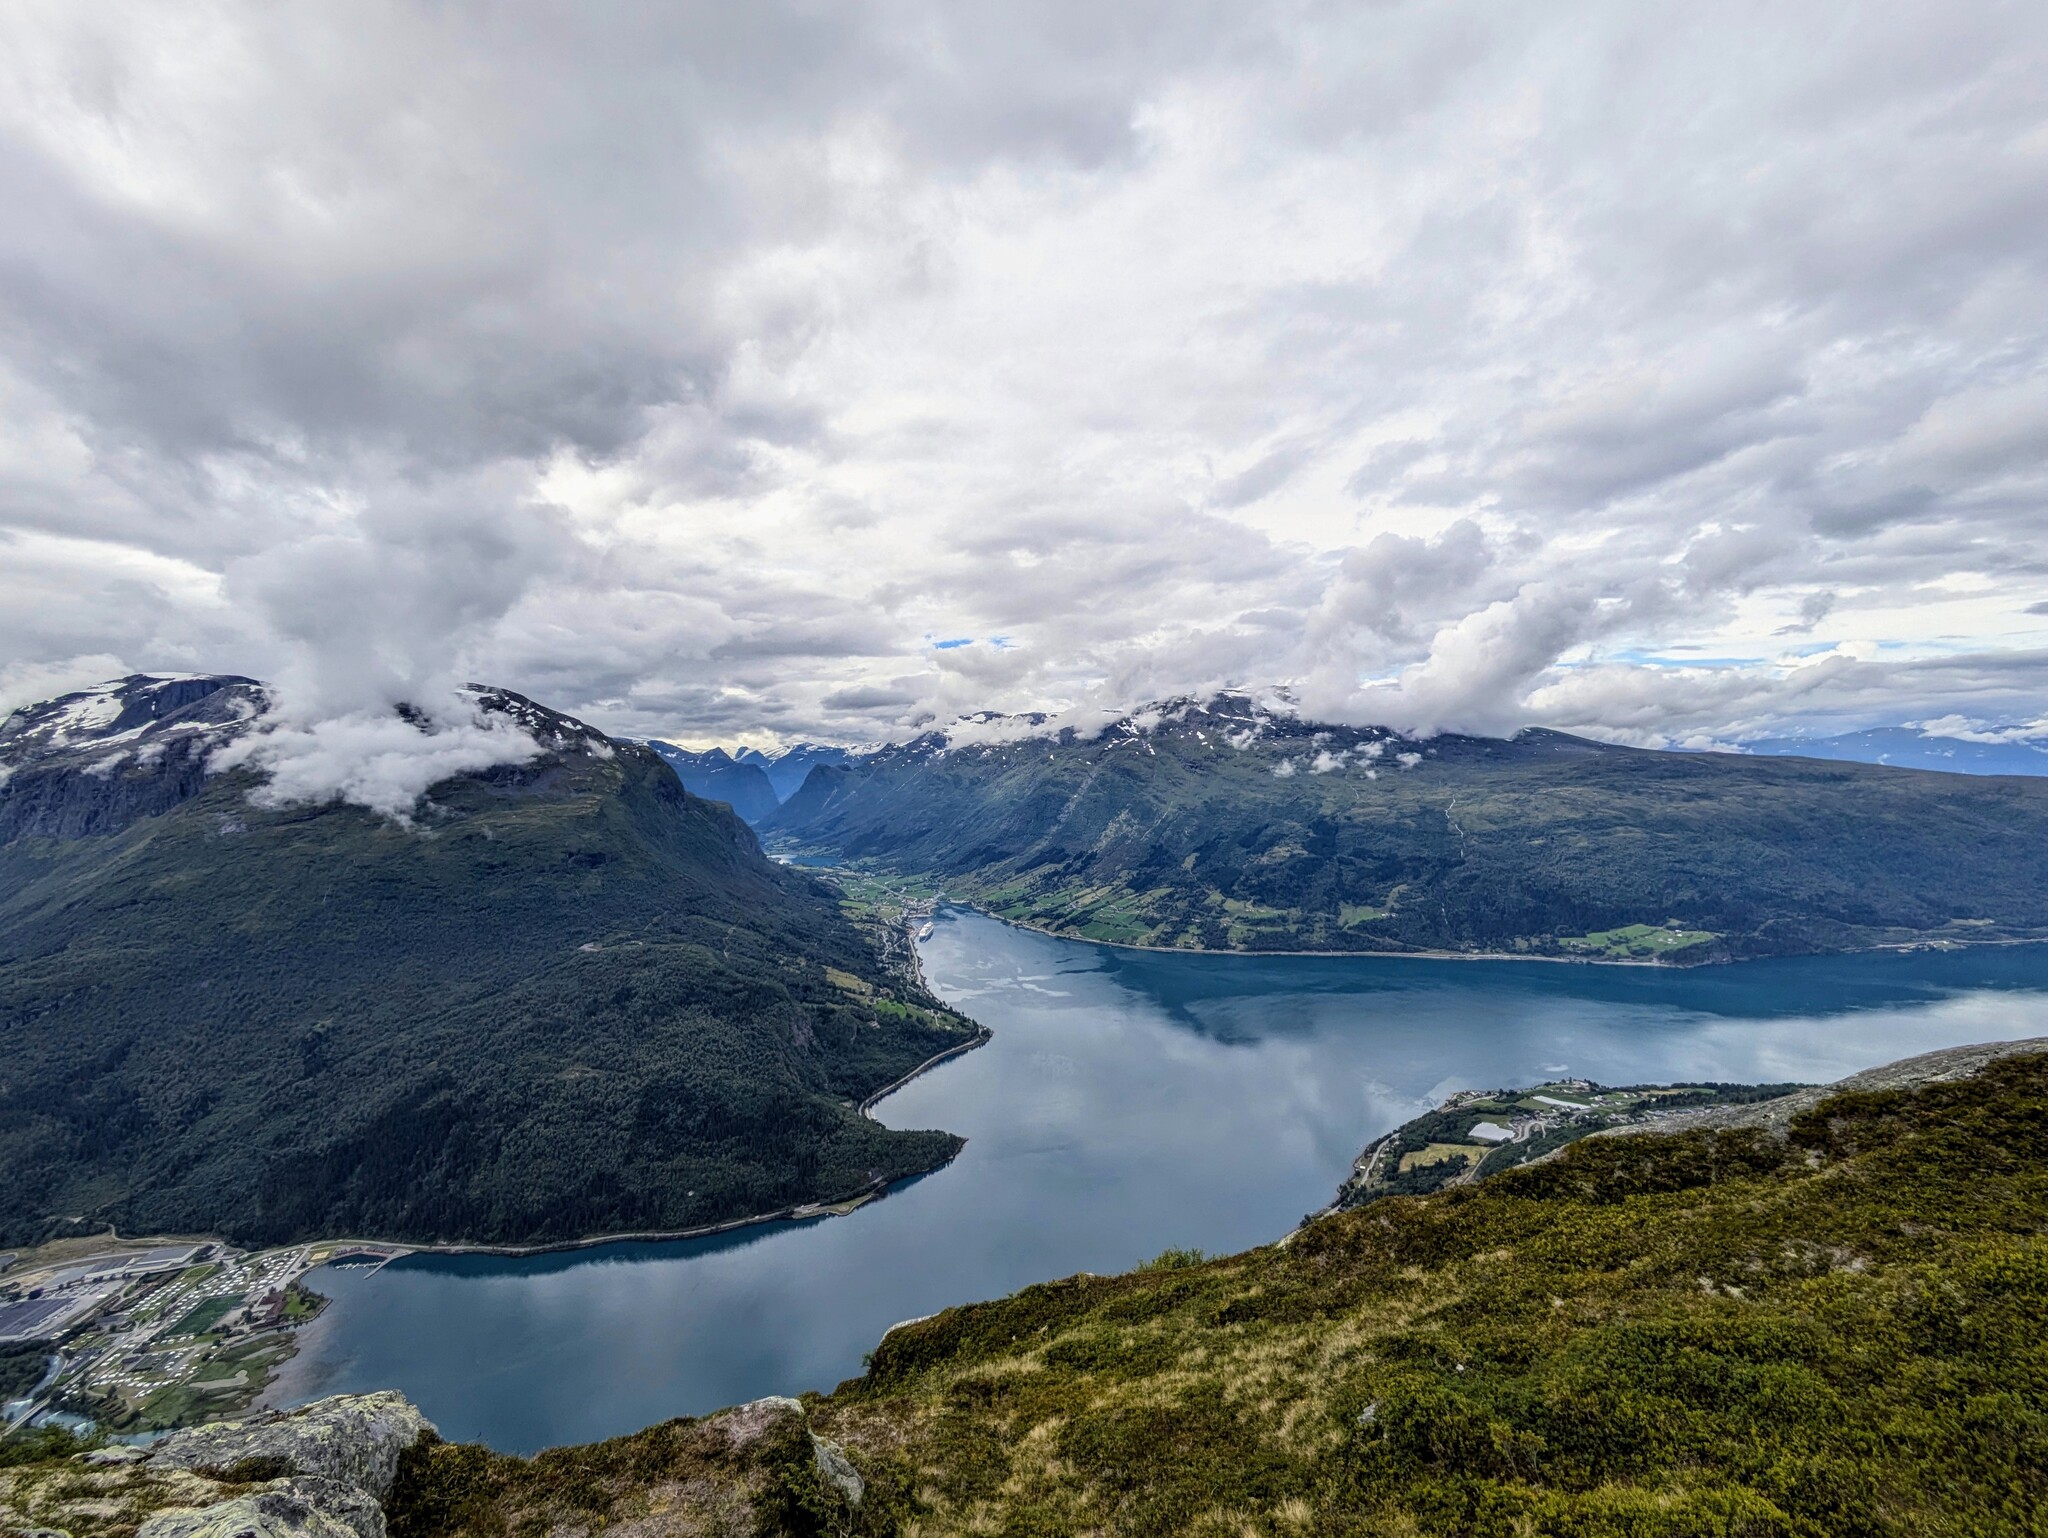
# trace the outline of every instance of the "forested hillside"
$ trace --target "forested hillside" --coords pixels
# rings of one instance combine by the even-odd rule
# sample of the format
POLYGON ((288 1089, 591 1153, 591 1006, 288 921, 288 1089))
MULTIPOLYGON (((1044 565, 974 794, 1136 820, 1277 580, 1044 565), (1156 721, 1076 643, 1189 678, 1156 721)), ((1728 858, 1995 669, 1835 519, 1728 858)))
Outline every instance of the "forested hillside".
POLYGON ((690 796, 656 756, 498 691, 479 701, 532 727, 546 750, 531 762, 442 782, 411 828, 347 805, 257 808, 248 772, 207 773, 205 746, 257 711, 245 680, 140 680, 57 710, 23 712, 0 731, 0 830, 0 1191, 0 1244, 112 1223, 127 1231, 220 1231, 246 1242, 316 1234, 533 1242, 621 1230, 678 1229, 838 1196, 945 1162, 958 1146, 945 1132, 893 1133, 856 1114, 854 1103, 974 1030, 882 960, 815 881, 771 863, 728 808, 690 796))
POLYGON ((1317 725, 1226 695, 1203 706, 1185 701, 1116 723, 1096 737, 1015 733, 1009 741, 935 735, 814 774, 762 829, 771 846, 918 877, 1009 918, 1084 937, 1132 944, 1253 950, 1384 951, 1450 949, 1598 958, 1697 961, 1924 941, 1965 942, 2048 935, 2048 779, 1971 777, 1796 759, 1642 751, 1536 730, 1508 740, 1450 736, 1415 741, 1382 729, 1317 725))

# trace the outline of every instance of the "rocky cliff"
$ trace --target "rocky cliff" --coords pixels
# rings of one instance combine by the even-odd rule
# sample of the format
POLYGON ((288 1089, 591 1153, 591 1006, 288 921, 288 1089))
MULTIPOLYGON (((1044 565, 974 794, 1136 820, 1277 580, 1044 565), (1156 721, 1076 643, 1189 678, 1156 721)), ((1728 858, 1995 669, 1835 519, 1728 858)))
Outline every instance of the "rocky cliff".
POLYGON ((433 1435, 433 1427, 401 1394, 381 1393, 325 1399, 291 1412, 203 1426, 172 1434, 150 1448, 110 1447, 72 1457, 0 1470, 0 1531, 87 1538, 387 1538, 384 1503, 392 1491, 403 1453, 433 1435))
POLYGON ((328 1398, 297 1410, 176 1432, 151 1448, 112 1447, 0 1469, 0 1534, 56 1538, 416 1538, 479 1524, 491 1530, 588 1531, 599 1526, 650 1533, 748 1538, 759 1532, 862 1531, 866 1482, 842 1446, 814 1431, 803 1402, 772 1396, 698 1420, 670 1422, 593 1449, 562 1449, 524 1461, 440 1442, 433 1426, 399 1393, 328 1398))

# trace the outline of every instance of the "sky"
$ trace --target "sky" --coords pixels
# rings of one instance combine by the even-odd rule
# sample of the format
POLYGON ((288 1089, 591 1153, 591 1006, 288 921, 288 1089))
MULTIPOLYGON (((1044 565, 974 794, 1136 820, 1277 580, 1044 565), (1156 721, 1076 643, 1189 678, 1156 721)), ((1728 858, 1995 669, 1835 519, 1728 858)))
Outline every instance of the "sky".
POLYGON ((1306 712, 1420 732, 1552 726, 1660 746, 1926 720, 2048 729, 2048 6, 1973 0, 1708 5, 876 0, 544 4, 472 0, 13 0, 0 15, 0 709, 128 671, 224 670, 272 680, 304 734, 484 679, 622 733, 696 742, 882 741, 973 710, 1110 709, 1228 684, 1290 686, 1306 712))

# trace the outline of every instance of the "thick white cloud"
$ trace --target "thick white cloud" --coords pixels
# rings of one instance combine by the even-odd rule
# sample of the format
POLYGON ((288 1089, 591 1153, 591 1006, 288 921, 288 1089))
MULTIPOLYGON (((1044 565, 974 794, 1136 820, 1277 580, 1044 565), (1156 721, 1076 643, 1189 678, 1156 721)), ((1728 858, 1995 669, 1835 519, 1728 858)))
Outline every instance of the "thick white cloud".
POLYGON ((267 777, 251 794, 256 804, 268 806, 341 801, 358 804, 408 825, 430 787, 454 776, 533 759, 542 749, 530 735, 507 722, 452 708, 443 720, 404 719, 388 709, 300 715, 288 700, 279 703, 258 727, 215 752, 211 761, 217 768, 252 767, 267 777))
POLYGON ((1644 741, 1718 741, 1795 722, 2037 721, 2048 680, 2048 12, 2002 3, 1635 6, 975 3, 362 4, 20 0, 0 23, 0 687, 150 668, 214 668, 271 677, 328 781, 378 758, 347 723, 487 677, 618 730, 687 738, 878 736, 983 707, 1090 712, 1230 681, 1292 681, 1314 711, 1420 729, 1562 724, 1644 741))

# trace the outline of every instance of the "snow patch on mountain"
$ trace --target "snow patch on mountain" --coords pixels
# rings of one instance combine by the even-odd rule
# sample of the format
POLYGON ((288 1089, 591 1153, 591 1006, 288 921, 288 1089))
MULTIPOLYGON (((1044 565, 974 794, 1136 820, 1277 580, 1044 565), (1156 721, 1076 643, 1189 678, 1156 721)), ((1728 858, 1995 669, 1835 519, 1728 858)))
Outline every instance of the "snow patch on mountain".
POLYGON ((136 674, 19 707, 0 722, 0 782, 19 798, 28 771, 44 785, 34 812, 17 808, 25 826, 48 832, 52 817, 65 827, 98 827, 104 817, 55 810, 52 775, 116 784, 105 816, 114 818, 163 810, 215 773, 243 768, 263 777, 250 796, 260 807, 347 802, 409 824, 431 786, 459 775, 524 764, 550 753, 610 759, 616 750, 602 732, 506 690, 471 683, 432 701, 322 709, 293 691, 233 675, 136 674))

